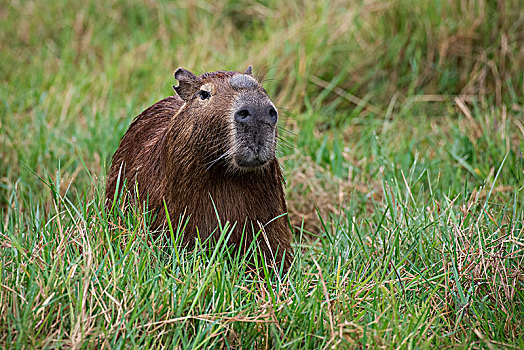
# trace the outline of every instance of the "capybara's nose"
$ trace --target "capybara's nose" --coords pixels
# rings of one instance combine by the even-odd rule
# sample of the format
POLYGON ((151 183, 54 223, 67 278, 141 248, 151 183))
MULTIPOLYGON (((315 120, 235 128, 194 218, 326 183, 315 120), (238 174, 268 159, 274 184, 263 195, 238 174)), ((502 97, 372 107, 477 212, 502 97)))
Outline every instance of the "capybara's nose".
POLYGON ((253 121, 253 113, 252 108, 248 107, 244 107, 235 112, 234 118, 235 116, 235 121, 242 124, 247 124, 253 121))
POLYGON ((243 106, 236 111, 234 115, 235 121, 241 124, 255 124, 260 123, 267 124, 273 127, 276 123, 278 118, 278 114, 275 108, 270 104, 265 104, 260 106, 254 105, 247 105, 243 106))

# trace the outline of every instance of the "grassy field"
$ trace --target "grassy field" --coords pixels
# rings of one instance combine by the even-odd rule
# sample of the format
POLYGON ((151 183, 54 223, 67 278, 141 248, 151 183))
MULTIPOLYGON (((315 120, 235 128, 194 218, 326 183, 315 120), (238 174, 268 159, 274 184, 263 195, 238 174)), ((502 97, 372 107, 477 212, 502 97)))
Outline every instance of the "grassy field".
MULTIPOLYGON (((0 344, 1 348, 132 348, 137 347, 210 348, 436 348, 524 348, 524 6, 520 0, 287 1, 198 1, 158 2, 146 0, 26 1, 0 0, 0 344), (108 162, 133 117, 158 100, 172 94, 173 72, 179 65, 196 72, 245 69, 250 63, 279 107, 282 141, 278 153, 286 177, 290 224, 294 231, 295 262, 288 276, 246 273, 245 261, 222 243, 213 249, 184 250, 170 239, 177 231, 155 241, 146 226, 147 217, 139 212, 108 217, 103 208, 105 176, 108 162)), ((232 223, 222 223, 220 229, 226 238, 232 223)))

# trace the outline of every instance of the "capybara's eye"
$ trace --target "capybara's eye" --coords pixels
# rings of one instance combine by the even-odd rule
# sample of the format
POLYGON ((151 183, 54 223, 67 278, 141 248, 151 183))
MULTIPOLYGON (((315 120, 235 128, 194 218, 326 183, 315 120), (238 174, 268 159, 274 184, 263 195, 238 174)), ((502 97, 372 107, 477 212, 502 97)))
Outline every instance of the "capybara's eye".
POLYGON ((211 94, 208 91, 202 90, 199 91, 200 98, 201 100, 205 100, 209 98, 210 98, 211 94))

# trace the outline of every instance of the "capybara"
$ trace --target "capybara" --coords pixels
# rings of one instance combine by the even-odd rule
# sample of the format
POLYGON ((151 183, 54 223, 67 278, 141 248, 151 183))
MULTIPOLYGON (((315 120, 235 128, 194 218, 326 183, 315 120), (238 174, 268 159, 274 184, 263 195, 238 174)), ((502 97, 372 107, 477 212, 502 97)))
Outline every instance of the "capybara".
POLYGON ((159 101, 136 117, 123 137, 117 150, 113 156, 106 183, 106 205, 109 210, 115 199, 125 192, 125 203, 144 204, 157 215, 150 226, 159 230, 166 225, 165 207, 173 224, 185 224, 182 240, 185 244, 192 245, 198 235, 203 242, 212 235, 211 240, 219 238, 217 214, 222 223, 229 221, 231 225, 236 225, 227 243, 245 251, 256 236, 256 243, 268 263, 282 264, 287 272, 292 259, 291 233, 286 216, 287 211, 284 190, 284 181, 280 167, 275 155, 278 112, 262 86, 253 75, 250 67, 244 72, 219 71, 198 76, 182 68, 177 69, 174 75, 179 82, 174 88, 176 95, 159 101))

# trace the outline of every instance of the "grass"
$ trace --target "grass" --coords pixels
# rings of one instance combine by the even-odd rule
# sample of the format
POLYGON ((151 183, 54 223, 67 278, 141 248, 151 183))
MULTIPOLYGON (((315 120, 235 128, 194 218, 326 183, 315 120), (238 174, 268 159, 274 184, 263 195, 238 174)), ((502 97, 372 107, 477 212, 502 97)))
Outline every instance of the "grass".
MULTIPOLYGON (((524 9, 520 1, 319 1, 314 3, 265 1, 164 2, 136 1, 2 1, 0 8, 0 208, 0 346, 5 347, 99 347, 286 348, 408 347, 524 348, 524 64, 524 9), (283 141, 278 152, 287 182, 287 197, 297 256, 288 276, 271 275, 260 260, 261 275, 246 273, 247 264, 224 244, 185 252, 176 242, 177 224, 165 239, 155 239, 147 227, 148 216, 140 212, 107 214, 103 209, 104 178, 110 157, 134 115, 172 92, 173 72, 179 65, 194 71, 226 69, 243 70, 251 63, 280 108, 283 141)), ((220 230, 225 241, 233 223, 222 222, 220 230)))

